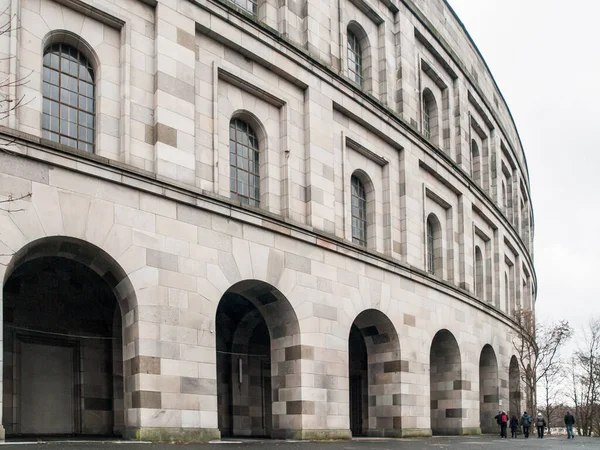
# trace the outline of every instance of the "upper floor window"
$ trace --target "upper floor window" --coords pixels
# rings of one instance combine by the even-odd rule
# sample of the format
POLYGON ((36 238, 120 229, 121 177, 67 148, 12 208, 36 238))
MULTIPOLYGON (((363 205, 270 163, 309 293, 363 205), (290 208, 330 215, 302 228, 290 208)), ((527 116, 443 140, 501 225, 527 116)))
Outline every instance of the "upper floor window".
POLYGON ((89 61, 83 54, 73 47, 65 44, 54 44, 45 49, 43 60, 43 101, 42 130, 44 138, 82 150, 90 152, 94 152, 95 130, 95 98, 94 71, 89 61))
POLYGON ((425 138, 434 144, 438 145, 438 117, 437 104, 434 95, 429 89, 425 89, 423 93, 423 114, 422 131, 425 138))
POLYGON ((366 194, 364 186, 357 176, 353 175, 351 178, 351 198, 352 232, 352 241, 362 246, 367 246, 367 205, 366 194))
POLYGON ((476 184, 481 187, 481 160, 479 148, 476 141, 472 139, 471 146, 472 176, 476 184))
POLYGON ((427 219, 426 226, 426 269, 431 274, 441 276, 442 272, 442 249, 441 226, 439 221, 434 214, 430 214, 427 219))
POLYGON ((259 155, 258 140, 253 130, 250 125, 243 121, 238 119, 233 119, 230 123, 230 184, 231 198, 239 201, 243 203, 258 207, 260 202, 259 175, 259 155))
POLYGON ((507 213, 507 198, 506 187, 504 181, 502 181, 501 185, 502 205, 502 210, 506 215, 507 213))
POLYGON ((258 10, 257 0, 233 0, 235 4, 236 4, 250 13, 257 16, 258 10))
POLYGON ((509 281, 508 276, 505 272, 504 282, 505 280, 505 310, 507 314, 510 312, 510 296, 509 281))
POLYGON ((482 299, 484 298, 484 271, 483 256, 480 248, 477 245, 475 248, 475 292, 476 296, 482 299))
POLYGON ((362 52, 359 40, 354 32, 348 30, 348 75, 351 80, 362 86, 363 82, 363 67, 362 52))

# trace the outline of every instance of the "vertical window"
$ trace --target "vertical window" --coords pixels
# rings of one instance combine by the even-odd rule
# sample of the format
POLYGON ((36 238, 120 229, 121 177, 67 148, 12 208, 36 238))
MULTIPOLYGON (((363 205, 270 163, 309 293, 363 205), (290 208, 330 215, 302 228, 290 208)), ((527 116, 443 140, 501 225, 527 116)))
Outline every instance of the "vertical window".
POLYGON ((53 44, 45 50, 43 60, 43 103, 42 126, 43 137, 52 141, 67 145, 71 147, 90 152, 94 152, 95 130, 95 99, 94 72, 89 62, 76 48, 63 44, 53 44))
POLYGON ((422 132, 426 140, 431 142, 436 145, 439 145, 438 126, 438 113, 436 100, 431 90, 427 89, 423 90, 422 107, 423 116, 422 121, 422 132))
POLYGON ((237 119, 233 119, 230 123, 230 184, 231 198, 252 206, 258 207, 260 202, 259 181, 259 155, 258 140, 252 128, 244 121, 237 119))
POLYGON ((442 238, 442 228, 440 222, 435 214, 431 213, 427 218, 426 225, 426 270, 431 274, 439 277, 443 277, 443 259, 442 255, 443 251, 442 238))
POLYGON ((427 271, 431 274, 435 274, 435 261, 434 246, 435 242, 434 225, 432 220, 430 216, 427 221, 427 271))
POLYGON ((508 276, 505 272, 505 310, 507 314, 510 312, 510 296, 509 283, 508 276))
POLYGON ((481 179, 481 161, 479 149, 477 144, 475 140, 472 140, 471 147, 472 174, 472 176, 476 184, 481 187, 482 186, 481 179))
POLYGON ((431 137, 431 122, 430 107, 429 106, 426 102, 423 109, 423 134, 428 141, 431 137))
POLYGON ((504 181, 502 181, 502 188, 501 186, 502 192, 502 209, 505 214, 507 214, 507 202, 506 187, 504 181))
POLYGON ((366 205, 366 197, 364 185, 362 183, 359 178, 353 175, 351 178, 351 192, 352 236, 353 242, 366 247, 367 243, 367 228, 366 205))
POLYGON ((475 293, 477 298, 484 299, 485 296, 484 291, 484 267, 482 253, 479 247, 477 245, 475 248, 475 293))
POLYGON ((362 72, 363 68, 362 53, 359 40, 355 34, 348 29, 348 75, 351 80, 358 84, 362 86, 363 82, 362 72))

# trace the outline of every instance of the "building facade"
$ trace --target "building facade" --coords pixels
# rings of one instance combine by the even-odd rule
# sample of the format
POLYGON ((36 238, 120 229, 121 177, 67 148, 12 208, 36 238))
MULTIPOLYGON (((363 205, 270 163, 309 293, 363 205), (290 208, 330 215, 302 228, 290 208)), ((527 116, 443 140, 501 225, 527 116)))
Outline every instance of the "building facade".
POLYGON ((441 0, 0 0, 5 26, 0 32, 0 70, 5 79, 0 100, 0 194, 5 201, 0 216, 3 345, 2 422, 5 434, 113 434, 139 439, 197 441, 229 436, 259 436, 306 439, 477 433, 493 431, 498 408, 519 414, 522 404, 518 365, 511 340, 519 311, 534 311, 536 280, 532 257, 533 219, 526 161, 513 119, 482 57, 450 7, 441 0))

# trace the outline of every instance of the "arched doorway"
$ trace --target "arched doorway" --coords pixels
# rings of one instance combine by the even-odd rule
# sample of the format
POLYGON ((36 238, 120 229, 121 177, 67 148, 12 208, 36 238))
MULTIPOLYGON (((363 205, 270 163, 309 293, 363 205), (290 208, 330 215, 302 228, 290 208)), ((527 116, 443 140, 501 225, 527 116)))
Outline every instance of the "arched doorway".
POLYGON ((6 270, 3 289, 3 400, 3 424, 8 435, 120 435, 125 427, 125 404, 123 370, 122 315, 129 310, 129 302, 134 305, 134 291, 125 273, 111 257, 99 248, 85 241, 64 237, 46 237, 28 244, 14 255, 6 270))
POLYGON ((497 358, 493 349, 490 345, 485 345, 481 353, 479 363, 479 386, 480 408, 480 427, 482 433, 493 433, 497 432, 497 424, 494 417, 498 412, 499 404, 499 395, 498 372, 497 358))
POLYGON ((216 315, 217 383, 218 401, 218 425, 222 436, 286 437, 290 429, 301 429, 301 423, 295 423, 294 419, 301 420, 300 412, 295 411, 302 403, 289 397, 286 387, 300 371, 298 360, 302 357, 303 351, 299 341, 299 326, 294 310, 283 294, 268 283, 256 280, 246 280, 233 285, 221 298, 216 315), (279 418, 287 414, 297 416, 284 421, 279 418), (274 409, 275 404, 281 406, 279 415, 274 409))
POLYGON ((395 328, 387 316, 378 310, 368 309, 358 315, 351 328, 348 341, 350 424, 350 428, 353 436, 401 436, 402 431, 401 414, 401 370, 407 371, 406 363, 401 362, 399 341, 395 328))
MULTIPOLYGON (((518 418, 521 414, 521 407, 520 372, 519 365, 516 357, 514 356, 510 359, 509 372, 509 411, 508 411, 511 416, 515 414, 518 418)), ((533 414, 534 412, 530 410, 529 414, 533 414)))
POLYGON ((462 399, 463 384, 467 383, 461 379, 462 370, 459 346, 453 334, 447 330, 441 330, 435 336, 432 342, 430 356, 430 390, 431 426, 433 435, 454 435, 462 433, 462 420, 463 416, 462 399))

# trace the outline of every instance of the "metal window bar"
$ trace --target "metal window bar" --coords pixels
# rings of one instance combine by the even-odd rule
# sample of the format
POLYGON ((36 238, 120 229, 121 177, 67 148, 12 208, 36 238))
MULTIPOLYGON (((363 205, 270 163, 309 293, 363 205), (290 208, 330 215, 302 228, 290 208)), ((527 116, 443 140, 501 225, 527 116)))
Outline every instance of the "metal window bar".
POLYGON ((94 73, 90 63, 77 49, 65 44, 53 44, 46 49, 43 58, 43 103, 42 126, 43 137, 52 141, 67 145, 84 151, 93 152, 95 139, 95 96, 94 73))
POLYGON ((427 271, 431 274, 435 274, 434 251, 434 236, 433 225, 429 219, 427 222, 427 271))
POLYGON ((258 10, 257 1, 253 0, 233 0, 235 4, 239 6, 253 15, 257 16, 258 10))
POLYGON ((356 176, 351 177, 351 193, 352 225, 352 236, 353 242, 362 246, 366 246, 367 242, 367 231, 366 208, 366 196, 364 186, 356 176))
POLYGON ((258 140, 252 128, 245 122, 238 119, 233 119, 230 124, 230 186, 231 198, 246 204, 257 207, 260 205, 259 172, 259 157, 258 140))
POLYGON ((362 52, 360 47, 360 43, 355 34, 349 31, 348 34, 348 75, 351 80, 362 86, 363 77, 362 76, 363 67, 362 56, 362 52))
POLYGON ((425 138, 429 140, 431 137, 431 120, 430 113, 429 108, 430 110, 430 106, 429 102, 425 101, 424 103, 423 120, 423 131, 425 138))

